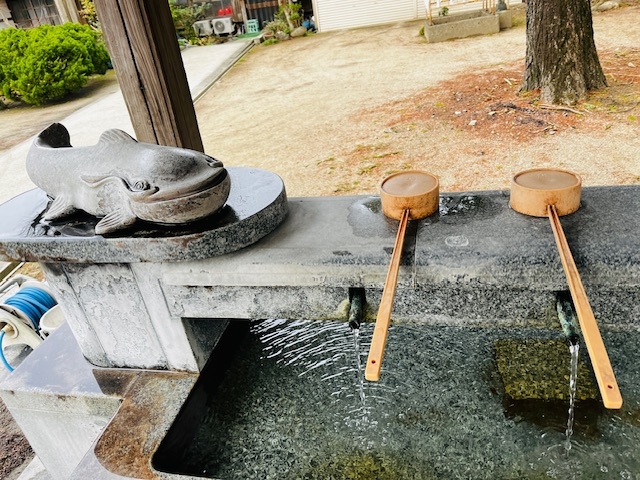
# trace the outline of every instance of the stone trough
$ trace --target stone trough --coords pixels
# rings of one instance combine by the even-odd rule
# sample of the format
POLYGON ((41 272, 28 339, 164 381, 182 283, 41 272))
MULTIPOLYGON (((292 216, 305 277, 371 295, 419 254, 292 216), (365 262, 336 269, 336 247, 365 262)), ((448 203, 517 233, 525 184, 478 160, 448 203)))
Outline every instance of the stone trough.
POLYGON ((486 35, 498 33, 501 29, 511 28, 512 24, 511 10, 506 10, 494 13, 488 12, 484 10, 477 10, 475 11, 463 12, 450 15, 433 17, 432 22, 426 21, 424 29, 424 34, 428 43, 444 42, 449 40, 479 35, 486 35))
MULTIPOLYGON (((355 290, 365 293, 367 321, 375 317, 398 224, 382 215, 379 196, 286 199, 283 184, 266 174, 230 169, 232 174, 261 186, 250 189, 256 200, 219 223, 198 225, 197 231, 141 230, 122 238, 93 236, 90 223, 80 218, 75 226, 40 228, 37 221, 47 201, 42 192, 33 190, 0 206, 0 261, 39 261, 66 314, 68 324, 54 333, 0 384, 0 394, 52 478, 188 478, 182 475, 157 472, 150 461, 230 322, 269 318, 347 321, 350 297, 355 290)), ((555 311, 557 292, 566 291, 566 283, 547 220, 527 217, 510 210, 508 191, 441 193, 439 212, 408 227, 393 316, 395 324, 417 324, 432 327, 560 330, 555 311)), ((562 221, 601 329, 637 336, 640 313, 640 245, 637 220, 640 186, 584 188, 580 210, 562 221)), ((637 409, 639 387, 623 377, 619 387, 637 409)), ((245 192, 237 192, 240 204, 245 192)))

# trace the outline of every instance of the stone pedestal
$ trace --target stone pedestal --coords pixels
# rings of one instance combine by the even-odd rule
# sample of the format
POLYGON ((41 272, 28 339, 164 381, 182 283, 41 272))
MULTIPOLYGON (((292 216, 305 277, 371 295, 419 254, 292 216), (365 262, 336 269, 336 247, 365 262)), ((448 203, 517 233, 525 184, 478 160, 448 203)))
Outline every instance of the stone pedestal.
POLYGON ((208 326, 208 335, 215 338, 204 340, 194 333, 199 329, 187 320, 173 314, 168 307, 160 277, 163 265, 174 262, 197 261, 234 252, 256 242, 274 230, 286 217, 288 207, 284 184, 276 174, 256 169, 230 168, 232 187, 227 204, 215 216, 190 225, 165 227, 151 224, 144 224, 129 232, 127 237, 108 237, 96 236, 93 229, 98 219, 87 215, 79 215, 61 222, 45 223, 39 220, 49 201, 45 193, 37 189, 25 193, 0 206, 0 216, 4 221, 0 234, 0 259, 40 262, 50 286, 54 290, 83 353, 94 365, 106 367, 126 367, 196 371, 206 360, 207 350, 225 325, 224 320, 208 326))

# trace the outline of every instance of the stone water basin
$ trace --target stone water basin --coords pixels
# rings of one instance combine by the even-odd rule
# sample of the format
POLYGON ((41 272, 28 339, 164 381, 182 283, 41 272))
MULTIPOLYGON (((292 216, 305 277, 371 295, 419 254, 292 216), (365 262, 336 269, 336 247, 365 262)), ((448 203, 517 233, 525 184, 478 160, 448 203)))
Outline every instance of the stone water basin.
MULTIPOLYGON (((508 208, 508 191, 442 194, 438 214, 409 225, 393 315, 394 321, 380 383, 359 385, 357 359, 365 360, 372 324, 362 324, 358 357, 344 307, 352 288, 365 291, 371 321, 378 304, 398 222, 383 217, 378 196, 289 199, 287 219, 276 230, 252 246, 224 255, 193 259, 132 256, 147 239, 127 241, 73 235, 39 239, 23 238, 11 228, 0 240, 0 254, 8 260, 44 259, 48 280, 62 292, 71 326, 44 342, 58 351, 35 350, 0 392, 12 412, 25 413, 21 426, 31 441, 61 430, 65 434, 35 447, 48 470, 63 478, 183 478, 206 473, 221 478, 349 478, 445 478, 504 478, 632 478, 637 475, 638 379, 635 372, 640 304, 640 245, 637 216, 640 186, 584 188, 580 211, 561 219, 608 349, 624 400, 622 411, 603 411, 587 392, 579 403, 572 448, 567 457, 564 436, 567 400, 559 396, 567 380, 562 372, 547 386, 548 373, 570 364, 555 310, 555 298, 567 287, 547 219, 529 218, 508 208), (246 331, 241 343, 229 342, 234 358, 204 366, 211 347, 228 321, 246 331), (182 436, 166 435, 178 413, 195 418, 177 427, 182 436), (97 298, 87 286, 107 285, 112 297, 97 298), (88 246, 102 255, 104 245, 115 247, 101 258, 84 258, 88 246), (81 372, 91 389, 80 392, 76 376, 81 372), (208 389, 195 388, 183 410, 182 405, 198 378, 208 389), (308 319, 255 323, 249 319, 308 319), (84 404, 99 409, 87 419, 84 404), (269 342, 285 338, 280 347, 268 349, 269 342), (97 350, 104 362, 87 362, 97 350), (552 361, 527 363, 528 357, 552 361), (124 304, 124 293, 135 300, 124 304), (194 450, 205 443, 211 450, 194 450), (30 375, 46 381, 30 382, 30 375), (219 378, 209 380, 212 369, 219 378)), ((591 374, 587 367, 578 383, 586 386, 591 374)))
POLYGON ((640 471, 640 385, 638 336, 622 332, 605 332, 604 336, 625 401, 622 411, 602 409, 584 348, 581 360, 574 432, 569 451, 566 436, 570 358, 568 344, 559 330, 409 325, 395 325, 391 329, 380 383, 364 381, 364 370, 373 324, 363 324, 356 336, 345 322, 268 320, 260 322, 233 322, 211 358, 185 405, 153 458, 154 469, 176 474, 225 479, 316 479, 339 478, 386 479, 638 478, 640 471), (526 358, 516 358, 519 350, 526 358))

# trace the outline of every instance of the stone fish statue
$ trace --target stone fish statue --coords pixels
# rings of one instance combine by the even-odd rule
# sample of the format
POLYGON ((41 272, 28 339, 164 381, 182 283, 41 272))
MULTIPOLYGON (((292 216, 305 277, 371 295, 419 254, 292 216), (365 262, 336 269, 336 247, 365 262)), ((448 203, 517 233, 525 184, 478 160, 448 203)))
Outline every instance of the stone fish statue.
POLYGON ((139 219, 162 224, 179 224, 192 222, 213 214, 226 203, 230 189, 230 177, 220 161, 197 151, 179 148, 140 143, 121 130, 108 130, 102 134, 95 146, 73 148, 70 143, 70 134, 62 124, 54 123, 38 135, 27 156, 26 167, 30 179, 54 200, 44 215, 44 220, 54 220, 80 210, 101 218, 95 228, 95 233, 100 235, 109 233, 128 227, 139 219))

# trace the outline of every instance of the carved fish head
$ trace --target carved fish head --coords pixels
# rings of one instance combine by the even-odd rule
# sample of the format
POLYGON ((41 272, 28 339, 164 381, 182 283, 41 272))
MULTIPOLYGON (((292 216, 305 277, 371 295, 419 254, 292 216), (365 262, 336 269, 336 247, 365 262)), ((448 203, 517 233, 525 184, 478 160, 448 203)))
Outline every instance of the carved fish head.
POLYGON ((107 172, 97 175, 84 175, 80 178, 90 187, 98 187, 102 184, 115 181, 121 184, 121 189, 128 198, 132 213, 138 218, 157 223, 186 223, 201 219, 214 213, 224 205, 228 197, 230 189, 230 178, 222 163, 214 158, 203 153, 187 149, 140 143, 124 132, 117 130, 109 130, 102 135, 99 142, 110 154, 104 161, 114 163, 107 172))

